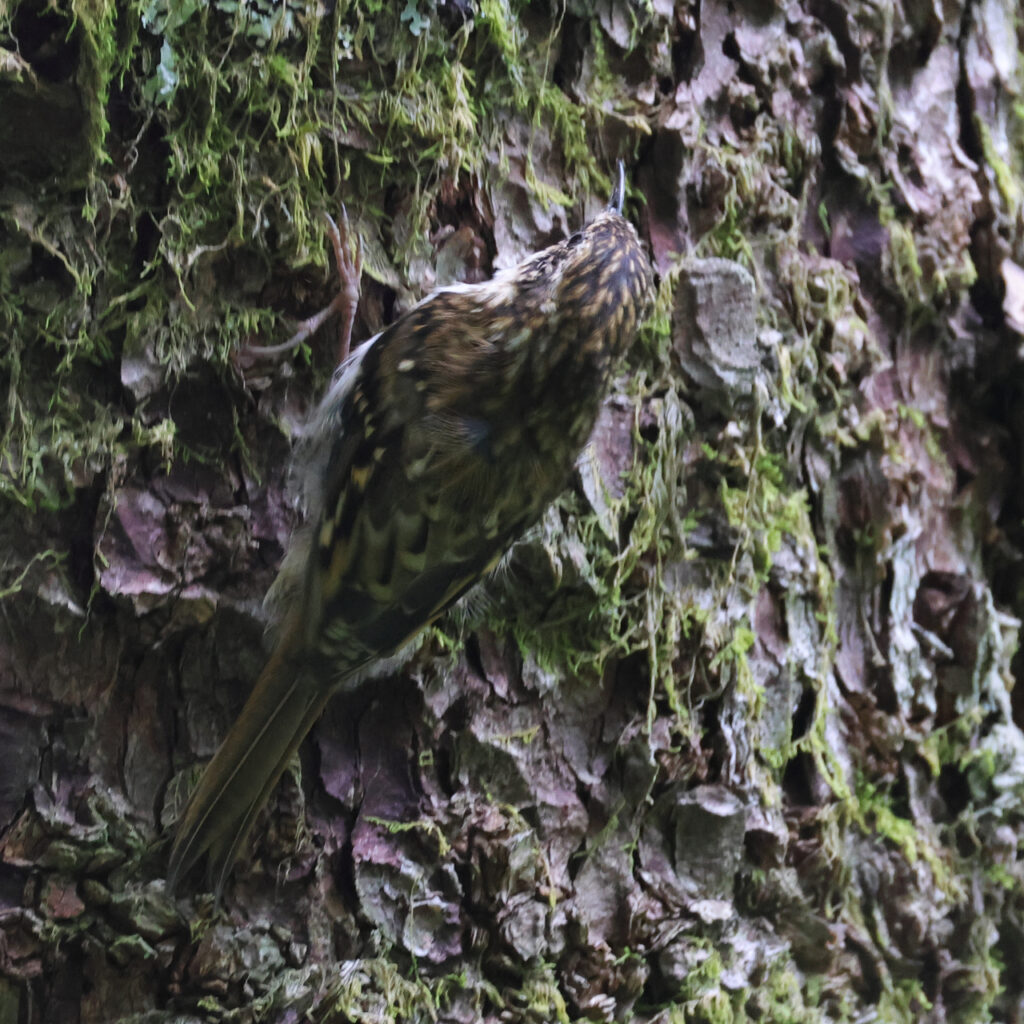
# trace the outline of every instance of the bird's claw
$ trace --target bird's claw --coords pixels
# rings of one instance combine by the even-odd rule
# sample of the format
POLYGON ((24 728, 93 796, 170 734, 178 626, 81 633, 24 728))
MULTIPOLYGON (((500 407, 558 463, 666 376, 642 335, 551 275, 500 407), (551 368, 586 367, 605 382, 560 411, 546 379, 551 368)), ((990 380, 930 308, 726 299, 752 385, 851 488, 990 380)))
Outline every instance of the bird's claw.
POLYGON ((271 358, 292 351, 314 334, 324 322, 336 313, 340 313, 338 356, 339 364, 346 358, 350 350, 352 329, 359 300, 363 256, 361 243, 357 235, 353 240, 346 207, 341 207, 340 227, 329 214, 324 213, 329 237, 333 248, 339 281, 339 289, 331 303, 321 311, 300 322, 296 331, 288 340, 278 345, 245 347, 244 354, 254 358, 271 358))
POLYGON ((334 251, 340 286, 339 291, 329 308, 340 311, 338 361, 339 365, 347 356, 350 350, 352 325, 359 300, 363 255, 362 245, 358 235, 353 238, 346 207, 342 203, 340 225, 325 211, 324 215, 328 226, 328 232, 334 251))

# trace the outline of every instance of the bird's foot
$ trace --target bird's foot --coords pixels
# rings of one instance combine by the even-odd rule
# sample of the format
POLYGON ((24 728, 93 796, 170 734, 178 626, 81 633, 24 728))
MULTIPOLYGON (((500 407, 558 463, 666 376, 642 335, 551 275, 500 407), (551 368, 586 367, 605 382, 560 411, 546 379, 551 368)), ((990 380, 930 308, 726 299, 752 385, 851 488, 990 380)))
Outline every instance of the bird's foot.
POLYGON ((246 346, 242 353, 252 359, 273 358, 291 351, 311 337, 324 322, 336 314, 340 315, 338 334, 338 364, 346 358, 350 350, 353 324, 360 297, 360 283, 362 268, 362 248, 357 236, 353 238, 346 209, 342 205, 340 227, 328 214, 324 214, 335 257, 339 281, 339 291, 328 306, 300 323, 291 338, 281 344, 269 346, 246 346))

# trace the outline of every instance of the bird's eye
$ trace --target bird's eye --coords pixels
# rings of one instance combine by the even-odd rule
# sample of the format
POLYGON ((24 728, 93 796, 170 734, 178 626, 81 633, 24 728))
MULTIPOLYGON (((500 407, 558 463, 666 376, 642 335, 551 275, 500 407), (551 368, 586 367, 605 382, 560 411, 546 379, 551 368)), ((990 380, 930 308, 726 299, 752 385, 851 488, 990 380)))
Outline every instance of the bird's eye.
POLYGON ((571 248, 580 244, 583 238, 583 234, 581 231, 577 231, 569 237, 566 243, 567 247, 571 248))

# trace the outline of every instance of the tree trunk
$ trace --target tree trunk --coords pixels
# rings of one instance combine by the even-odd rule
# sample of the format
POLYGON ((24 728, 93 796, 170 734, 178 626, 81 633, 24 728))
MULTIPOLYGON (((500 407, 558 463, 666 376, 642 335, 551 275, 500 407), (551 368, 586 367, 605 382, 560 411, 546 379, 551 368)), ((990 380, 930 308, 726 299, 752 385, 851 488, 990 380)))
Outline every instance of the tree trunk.
POLYGON ((1024 1018, 1024 703, 1012 689, 1024 588, 1024 492, 1020 487, 1024 245, 1020 14, 1009 0, 950 3, 568 3, 456 0, 363 3, 16 0, 0 13, 0 371, 5 405, 0 431, 0 1024, 81 1021, 1018 1021, 1024 1018), (296 524, 289 447, 333 371, 333 329, 273 363, 252 355, 331 299, 336 287, 322 216, 345 207, 365 253, 357 342, 442 283, 480 280, 576 229, 606 201, 614 160, 623 156, 632 188, 627 205, 660 274, 659 298, 568 490, 475 599, 444 617, 400 670, 331 705, 263 813, 219 907, 196 885, 172 899, 164 889, 168 830, 201 766, 227 731, 265 657, 262 602, 296 524))

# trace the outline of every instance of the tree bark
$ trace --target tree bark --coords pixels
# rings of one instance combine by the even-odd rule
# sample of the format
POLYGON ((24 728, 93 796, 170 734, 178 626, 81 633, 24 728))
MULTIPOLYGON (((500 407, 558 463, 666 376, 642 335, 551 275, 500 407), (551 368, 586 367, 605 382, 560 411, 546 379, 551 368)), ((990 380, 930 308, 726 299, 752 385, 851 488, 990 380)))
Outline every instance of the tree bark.
POLYGON ((1024 703, 1013 687, 1024 590, 1021 467, 1024 304, 1020 31, 1011 0, 926 3, 523 3, 513 0, 364 3, 14 0, 0 15, 0 372, 0 1022, 131 1021, 1020 1021, 1024 1016, 1024 703), (322 217, 344 205, 366 255, 356 342, 438 285, 485 278, 578 227, 604 203, 620 155, 632 182, 628 206, 660 275, 659 297, 569 489, 477 597, 443 618, 399 671, 330 706, 271 800, 219 906, 195 888, 171 899, 163 886, 169 825, 262 667, 265 595, 296 523, 289 448, 333 370, 330 326, 278 363, 257 362, 246 348, 280 342, 336 289, 322 217))

